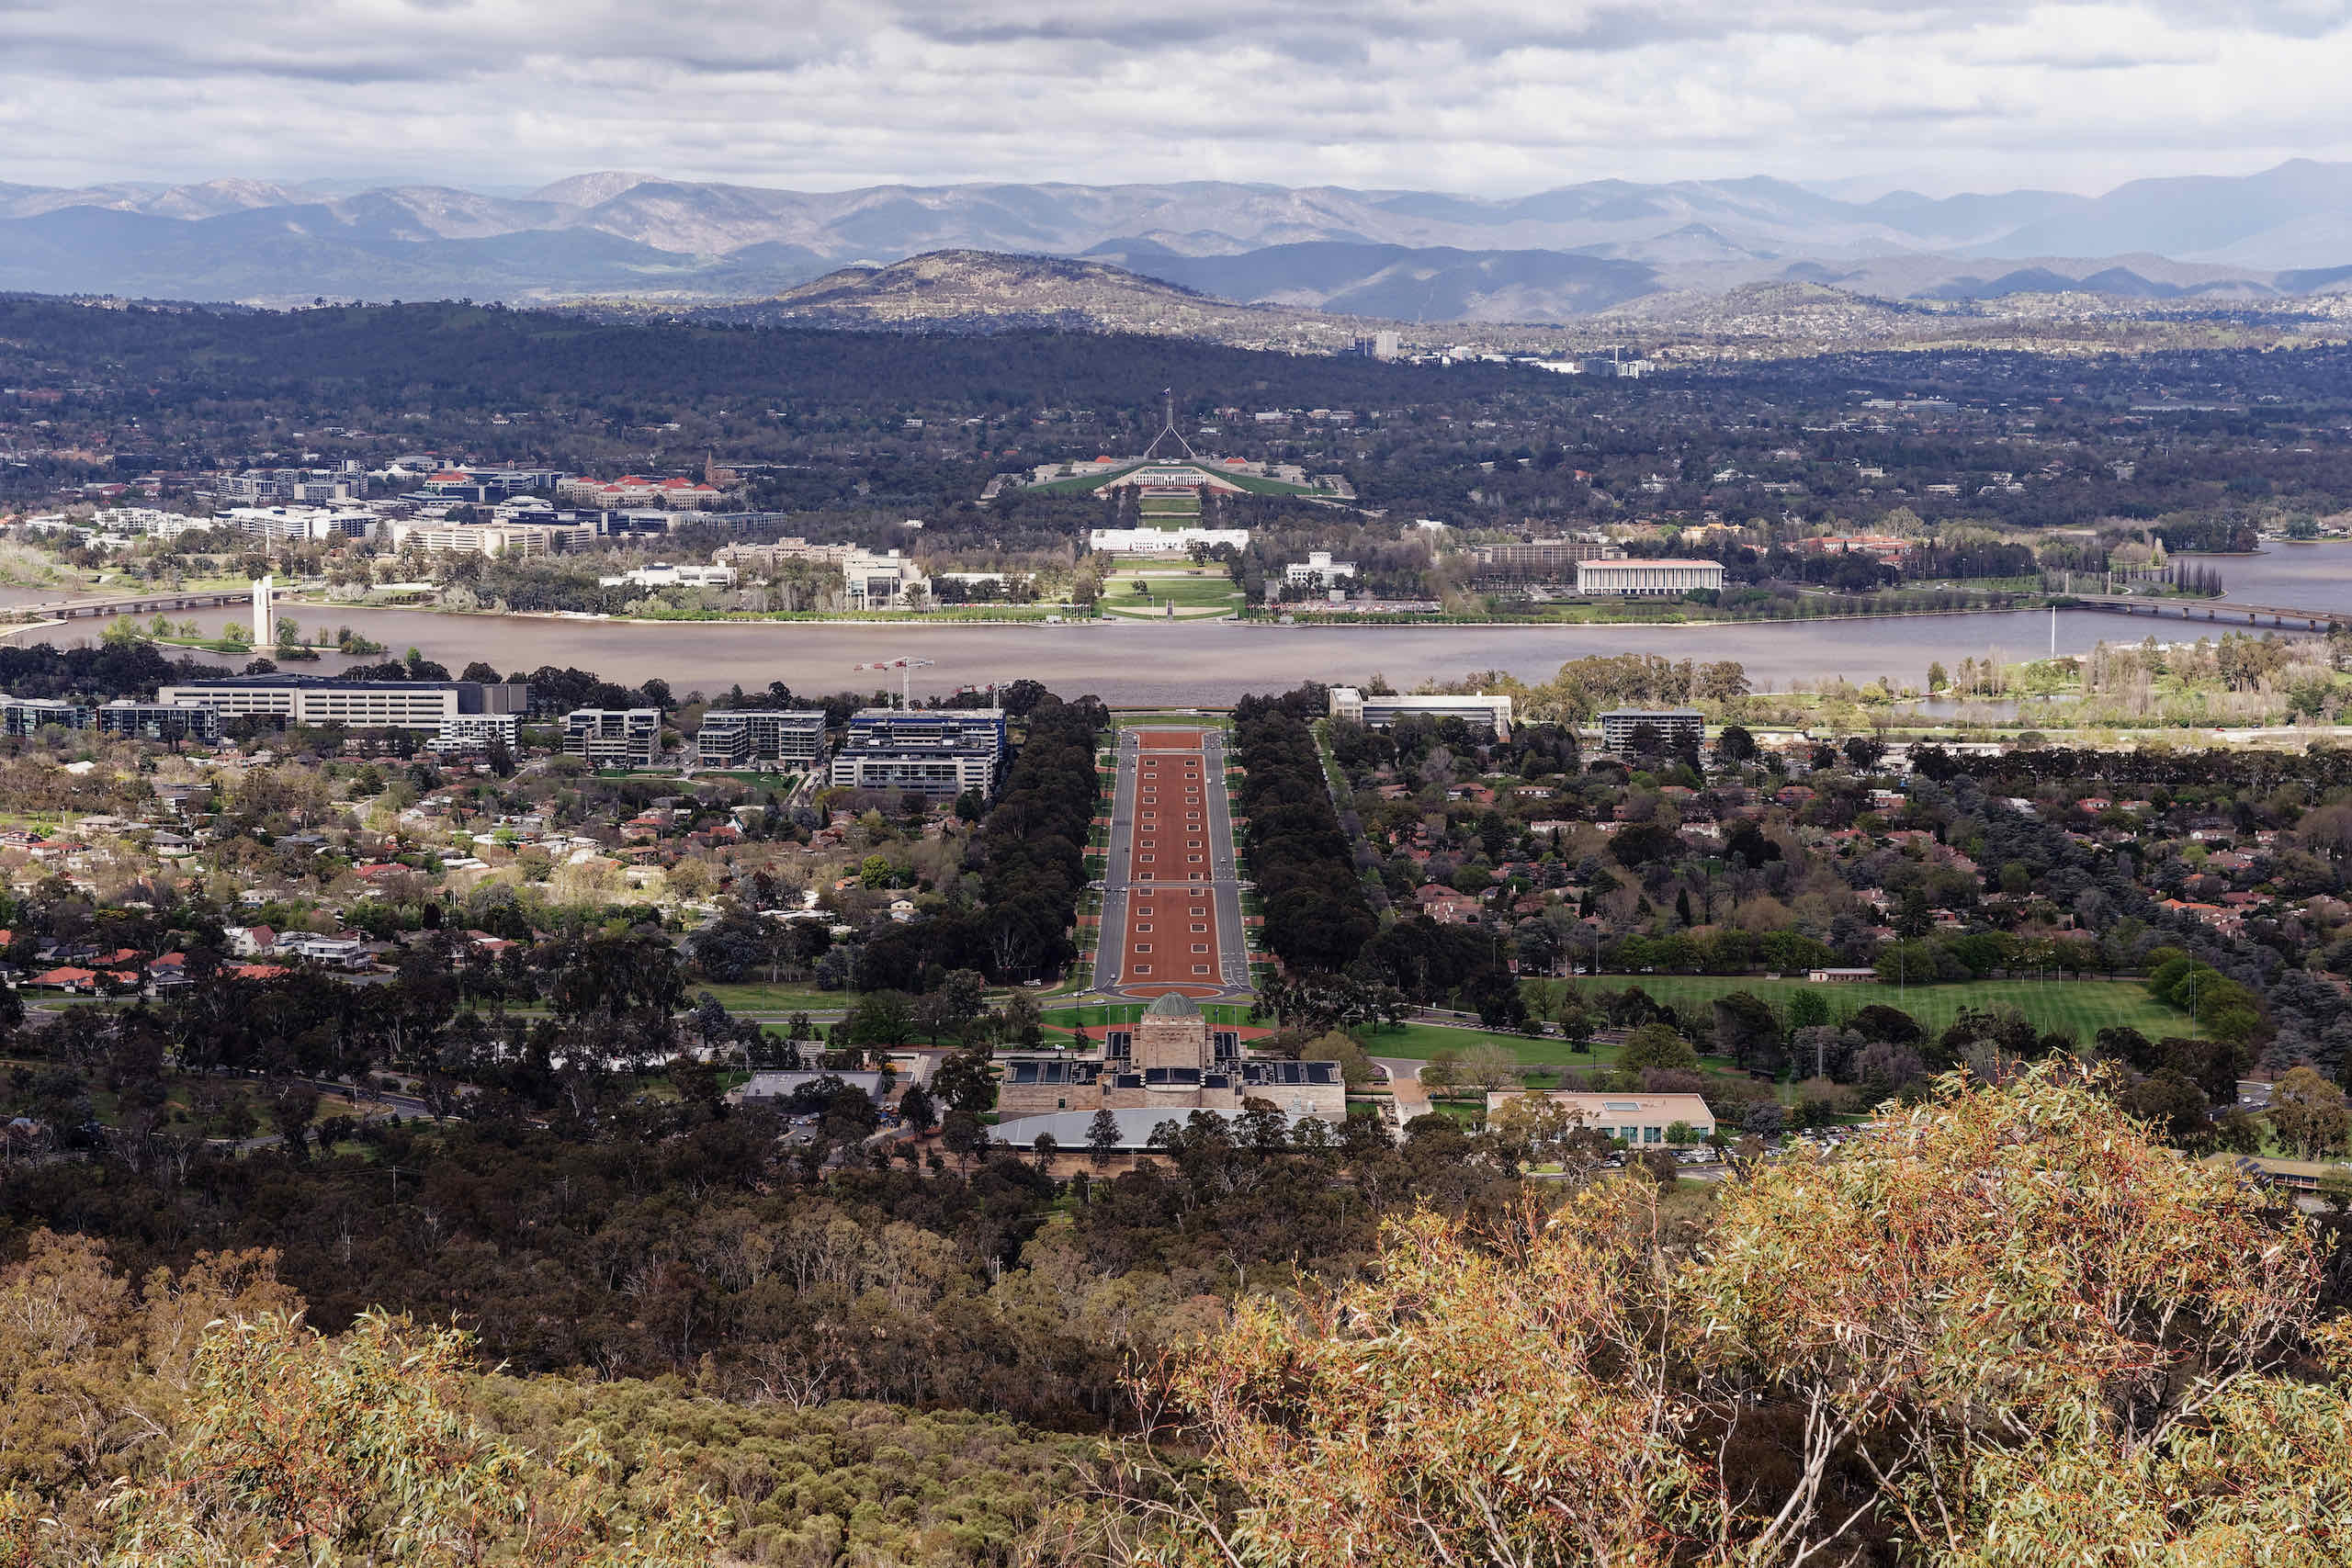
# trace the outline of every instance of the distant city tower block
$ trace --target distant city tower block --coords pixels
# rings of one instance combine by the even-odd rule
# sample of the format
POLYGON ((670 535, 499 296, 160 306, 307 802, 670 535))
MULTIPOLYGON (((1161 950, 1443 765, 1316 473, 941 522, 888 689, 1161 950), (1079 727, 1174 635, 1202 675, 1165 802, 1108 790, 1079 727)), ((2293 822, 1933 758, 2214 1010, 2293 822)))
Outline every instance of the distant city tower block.
POLYGON ((253 607, 253 646, 257 649, 274 646, 277 639, 274 615, 274 584, 272 576, 266 575, 251 582, 253 607))

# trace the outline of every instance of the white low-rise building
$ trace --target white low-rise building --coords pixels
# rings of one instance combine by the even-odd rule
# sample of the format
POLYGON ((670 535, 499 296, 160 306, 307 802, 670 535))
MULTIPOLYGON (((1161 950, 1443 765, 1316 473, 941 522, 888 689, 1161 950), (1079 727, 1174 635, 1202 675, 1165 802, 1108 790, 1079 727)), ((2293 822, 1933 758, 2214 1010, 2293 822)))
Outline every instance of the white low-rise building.
POLYGON ((530 558, 594 546, 600 534, 594 523, 508 523, 471 524, 432 518, 392 523, 390 529, 395 548, 412 547, 427 551, 499 557, 530 558))
POLYGON ((365 967, 369 962, 364 944, 356 939, 331 937, 313 933, 289 932, 278 936, 274 950, 277 954, 301 958, 329 965, 348 968, 365 967))
POLYGON ((722 563, 706 566, 693 565, 674 565, 657 562, 646 567, 633 569, 617 576, 603 576, 598 579, 601 586, 732 588, 738 579, 735 568, 722 563))
POLYGON ((267 543, 304 542, 371 537, 380 526, 379 519, 369 511, 299 505, 234 507, 214 518, 214 525, 226 525, 267 543))
POLYGON ((1249 529, 1171 528, 1097 528, 1090 532, 1089 544, 1091 550, 1118 553, 1183 556, 1197 543, 1213 547, 1218 545, 1229 545, 1238 549, 1246 549, 1250 536, 1249 529))
POLYGON ((1697 591, 1721 591, 1724 582, 1724 568, 1721 562, 1705 559, 1658 559, 1587 560, 1577 563, 1577 589, 1580 594, 1609 596, 1679 596, 1697 591))
POLYGON ((1367 694, 1355 687, 1337 686, 1329 689, 1329 717, 1382 728, 1407 717, 1459 718, 1471 725, 1487 727, 1499 738, 1508 739, 1512 719, 1512 700, 1508 694, 1455 694, 1408 696, 1390 694, 1367 694))
POLYGON ((215 525, 213 519, 145 507, 125 507, 97 510, 93 522, 101 534, 142 536, 169 539, 191 531, 209 529, 215 525))
MULTIPOLYGON (((1695 1094, 1590 1093, 1566 1090, 1546 1092, 1544 1098, 1562 1107, 1580 1125, 1635 1147, 1667 1145, 1668 1129, 1683 1128, 1691 1141, 1703 1141, 1715 1131, 1716 1117, 1702 1097, 1695 1094)), ((1520 1095, 1516 1092, 1495 1090, 1488 1094, 1487 1115, 1490 1124, 1498 1112, 1520 1095)))
POLYGON ((1306 562, 1288 563, 1285 567, 1285 580, 1290 585, 1297 586, 1317 580, 1326 587, 1333 586, 1342 580, 1353 580, 1359 570, 1355 562, 1335 560, 1329 551, 1310 551, 1306 562))

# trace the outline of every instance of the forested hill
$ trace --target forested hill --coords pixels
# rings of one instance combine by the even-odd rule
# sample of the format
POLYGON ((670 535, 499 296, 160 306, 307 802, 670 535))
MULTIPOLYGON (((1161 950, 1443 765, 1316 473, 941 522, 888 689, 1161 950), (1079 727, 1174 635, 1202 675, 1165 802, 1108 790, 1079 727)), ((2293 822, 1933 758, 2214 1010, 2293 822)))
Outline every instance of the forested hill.
MULTIPOLYGON (((1259 408, 1329 404, 1363 408, 1411 400, 1431 373, 1406 364, 1255 353, 1174 339, 1028 331, 974 337, 762 328, 662 321, 632 325, 572 315, 448 303, 334 307, 283 313, 172 307, 112 309, 21 295, 0 297, 0 381, 13 388, 70 386, 143 389, 164 404, 188 395, 250 400, 308 399, 338 422, 418 411, 578 405, 662 422, 675 411, 711 403, 757 412, 782 403, 853 412, 1028 405, 1042 396, 1056 405, 1159 411, 1163 389, 1225 389, 1259 408)), ((1494 366, 1453 367, 1444 385, 1453 396, 1490 392, 1528 372, 1494 366)))

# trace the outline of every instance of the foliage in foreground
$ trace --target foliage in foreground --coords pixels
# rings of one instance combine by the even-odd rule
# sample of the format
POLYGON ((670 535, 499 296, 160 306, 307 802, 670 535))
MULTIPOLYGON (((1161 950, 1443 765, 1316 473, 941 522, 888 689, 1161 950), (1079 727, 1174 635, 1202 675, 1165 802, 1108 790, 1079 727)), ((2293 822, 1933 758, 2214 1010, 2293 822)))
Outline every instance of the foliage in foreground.
POLYGON ((405 1323, 373 1313, 334 1339, 319 1335, 288 1314, 212 1325, 197 1351, 178 1441, 154 1473, 123 1480, 99 1506, 96 1524, 77 1541, 22 1492, 0 1499, 0 1536, 20 1562, 99 1559, 120 1568, 227 1568, 235 1564, 427 1564, 496 1562, 551 1568, 680 1568, 711 1561, 724 1534, 721 1510, 657 1457, 624 1484, 617 1463, 587 1434, 548 1461, 488 1432, 461 1405, 469 1344, 458 1331, 417 1332, 405 1323))
POLYGON ((708 1397, 724 1377, 601 1384, 472 1372, 466 1339, 370 1313, 339 1337, 311 1332, 265 1253, 221 1257, 131 1286, 90 1242, 37 1235, 28 1259, 0 1272, 0 1564, 795 1563, 1125 1564, 1607 1563, 1615 1568, 1933 1563, 1949 1568, 2041 1568, 2044 1562, 2319 1568, 2352 1555, 2352 1328, 2319 1318, 2322 1252, 2312 1229, 2222 1167, 2194 1164, 2156 1145, 2093 1083, 2047 1067, 1993 1089, 1954 1077, 1854 1147, 1747 1166, 1704 1217, 1636 1173, 1478 1222, 1424 1213, 1389 1222, 1376 1264, 1328 1289, 1247 1300, 1159 1380, 1136 1384, 1135 1417, 1182 1408, 1183 1457, 1163 1469, 1141 1447, 1035 1434, 983 1413, 813 1403, 786 1386, 752 1403, 708 1397))
POLYGON ((479 1373, 469 1340, 369 1313, 339 1337, 313 1333, 265 1252, 207 1257, 181 1275, 160 1270, 134 1288, 90 1241, 38 1233, 25 1262, 0 1269, 0 1565, 329 1563, 685 1564, 701 1562, 1001 1564, 1067 1487, 1073 1461, 1096 1451, 1089 1440, 1035 1434, 991 1415, 776 1398, 749 1404, 708 1397, 676 1381, 594 1382, 479 1373))
POLYGON ((1700 1247, 1685 1257, 1662 1245, 1652 1189, 1634 1179, 1600 1182, 1496 1235, 1428 1214, 1391 1224, 1378 1267, 1364 1279, 1291 1304, 1254 1301, 1179 1367, 1173 1384, 1219 1479, 1174 1525, 1125 1554, 1148 1562, 1745 1564, 1909 1561, 1982 1568, 2129 1562, 2322 1568, 2352 1556, 2352 1330, 2315 1320, 2322 1259, 2310 1230, 2224 1168, 2193 1164, 2155 1144, 2087 1082, 2048 1069, 1993 1090, 1953 1077, 1855 1151, 1765 1163, 1727 1190, 1700 1247))

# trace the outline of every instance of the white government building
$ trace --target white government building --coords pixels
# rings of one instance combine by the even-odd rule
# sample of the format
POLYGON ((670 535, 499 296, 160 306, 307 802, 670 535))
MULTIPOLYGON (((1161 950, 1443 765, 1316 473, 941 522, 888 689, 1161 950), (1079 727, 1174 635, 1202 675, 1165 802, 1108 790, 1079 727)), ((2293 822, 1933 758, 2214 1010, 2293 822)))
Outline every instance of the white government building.
POLYGON ((1472 725, 1487 727, 1499 738, 1508 739, 1512 719, 1512 700, 1508 694, 1453 694, 1411 696, 1393 694, 1367 694, 1354 686, 1334 686, 1329 692, 1329 717, 1385 728, 1406 717, 1460 718, 1472 725))
POLYGON ((1193 526, 1178 528, 1096 528, 1090 531, 1089 549, 1118 553, 1180 556, 1187 554, 1195 542, 1213 547, 1223 543, 1245 550, 1250 536, 1248 529, 1220 529, 1193 526))
POLYGON ((1577 562, 1577 590, 1581 594, 1613 596, 1679 596, 1694 591, 1723 589, 1725 568, 1718 561, 1704 559, 1619 559, 1577 562))

